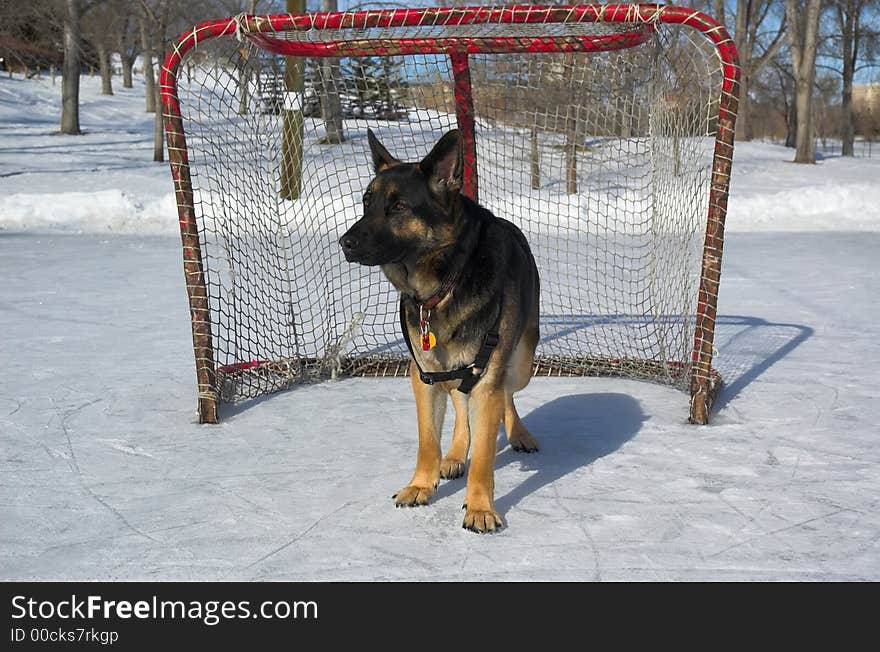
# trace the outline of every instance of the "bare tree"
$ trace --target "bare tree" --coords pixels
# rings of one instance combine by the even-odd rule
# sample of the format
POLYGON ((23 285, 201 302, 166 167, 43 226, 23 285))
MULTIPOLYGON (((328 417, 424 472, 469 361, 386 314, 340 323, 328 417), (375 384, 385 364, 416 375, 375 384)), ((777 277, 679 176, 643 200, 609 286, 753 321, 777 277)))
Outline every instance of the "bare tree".
POLYGON ((63 40, 64 58, 62 69, 62 101, 61 132, 67 134, 81 134, 79 118, 79 99, 81 56, 81 15, 82 11, 81 0, 64 0, 63 40))
POLYGON ((854 156, 855 125, 852 96, 853 83, 856 73, 860 68, 860 60, 864 59, 866 64, 872 64, 880 38, 880 27, 876 25, 877 13, 880 9, 880 3, 876 0, 831 0, 831 7, 834 18, 834 30, 829 42, 833 54, 842 57, 840 71, 842 82, 840 114, 840 134, 843 156, 854 156))
POLYGON ((115 47, 120 56, 123 78, 123 88, 133 88, 133 76, 132 72, 134 64, 140 52, 140 47, 138 41, 138 35, 137 6, 126 0, 117 0, 116 4, 119 15, 118 28, 114 35, 115 39, 115 47))
MULTIPOLYGON (((786 15, 783 3, 779 0, 737 0, 735 9, 729 17, 733 19, 733 39, 738 53, 741 70, 739 101, 739 108, 736 125, 736 140, 751 140, 752 136, 749 117, 750 99, 749 89, 751 80, 755 79, 785 44, 786 22, 786 15)), ((723 0, 713 0, 713 10, 717 18, 722 22, 727 22, 723 0)))
MULTIPOLYGON (((318 69, 321 111, 325 126, 326 141, 329 145, 345 141, 342 109, 338 87, 340 80, 339 62, 336 58, 324 57, 319 60, 318 69)), ((327 12, 337 11, 337 0, 322 0, 322 9, 327 12)))
POLYGON ((821 141, 823 149, 829 146, 828 139, 835 139, 839 136, 840 114, 840 106, 837 100, 840 96, 840 82, 837 75, 828 73, 820 74, 817 70, 817 77, 815 81, 813 95, 813 138, 821 141))
POLYGON ((0 57, 6 70, 10 76, 17 70, 27 77, 39 76, 41 69, 53 68, 64 60, 58 46, 61 42, 62 26, 59 9, 60 5, 54 0, 33 0, 25 4, 0 1, 0 57))
POLYGON ((113 95, 112 84, 112 77, 111 54, 115 48, 116 34, 119 29, 120 8, 116 2, 105 2, 94 9, 84 18, 82 27, 84 40, 92 45, 97 55, 100 74, 102 82, 102 95, 113 95))
POLYGON ((156 112, 157 96, 157 86, 153 61, 156 55, 153 42, 151 24, 152 11, 148 3, 142 2, 138 16, 138 28, 143 56, 143 72, 145 84, 145 112, 150 113, 156 112))
POLYGON ((62 16, 62 24, 64 59, 62 67, 62 101, 61 132, 67 134, 81 134, 79 118, 79 95, 83 40, 82 23, 82 17, 95 8, 103 4, 107 0, 64 0, 62 16))
POLYGON ((796 151, 794 162, 801 163, 815 163, 815 155, 813 138, 812 101, 813 88, 816 74, 816 59, 818 40, 819 22, 822 0, 786 0, 786 8, 793 74, 795 79, 797 120, 796 151))
MULTIPOLYGON (((239 107, 237 112, 241 115, 245 115, 249 112, 250 98, 250 86, 252 77, 256 72, 258 75, 259 63, 255 55, 254 60, 250 59, 254 54, 248 47, 244 47, 239 50, 240 56, 235 58, 234 63, 237 78, 239 107)), ((255 15, 261 0, 221 0, 216 8, 219 14, 232 16, 243 13, 255 15)))
POLYGON ((153 160, 157 162, 164 161, 164 136, 159 84, 154 75, 152 59, 157 55, 161 67, 161 58, 165 50, 170 7, 170 0, 141 0, 142 15, 141 20, 141 29, 142 43, 144 50, 144 70, 147 81, 147 110, 149 112, 152 98, 152 107, 155 114, 154 125, 154 151, 153 160))
POLYGON ((778 108, 783 112, 786 130, 784 143, 786 147, 796 148, 797 124, 797 107, 795 87, 795 82, 790 64, 777 56, 772 65, 772 71, 778 85, 780 99, 777 103, 778 108))

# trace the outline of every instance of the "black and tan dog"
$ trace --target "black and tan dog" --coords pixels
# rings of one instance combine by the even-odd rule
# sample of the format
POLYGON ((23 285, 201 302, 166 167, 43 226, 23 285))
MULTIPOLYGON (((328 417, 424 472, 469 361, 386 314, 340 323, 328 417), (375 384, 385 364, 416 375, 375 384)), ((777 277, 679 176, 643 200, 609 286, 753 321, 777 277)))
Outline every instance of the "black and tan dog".
POLYGON ((420 163, 403 163, 392 156, 369 130, 368 137, 376 174, 363 196, 364 215, 339 239, 347 261, 379 266, 401 294, 401 327, 413 358, 410 374, 416 402, 419 436, 418 457, 412 481, 394 496, 397 506, 425 505, 435 492, 439 479, 463 476, 472 436, 473 446, 466 491, 464 527, 479 532, 494 531, 503 524, 494 507, 494 462, 499 425, 503 420, 510 445, 517 451, 534 452, 539 446, 522 423, 514 405, 513 394, 529 383, 539 331, 539 279, 533 255, 521 230, 462 195, 463 162, 460 132, 456 130, 446 133, 420 163), (440 434, 449 393, 455 409, 454 437, 446 456, 441 459, 440 434))

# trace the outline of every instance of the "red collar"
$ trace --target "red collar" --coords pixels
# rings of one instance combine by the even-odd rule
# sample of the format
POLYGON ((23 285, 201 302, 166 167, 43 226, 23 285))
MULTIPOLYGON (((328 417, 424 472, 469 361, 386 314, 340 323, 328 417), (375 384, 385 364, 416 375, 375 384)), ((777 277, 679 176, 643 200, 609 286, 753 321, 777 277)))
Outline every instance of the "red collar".
POLYGON ((430 297, 420 304, 422 308, 426 309, 429 311, 434 309, 454 288, 458 280, 459 274, 452 274, 444 280, 440 286, 430 297))

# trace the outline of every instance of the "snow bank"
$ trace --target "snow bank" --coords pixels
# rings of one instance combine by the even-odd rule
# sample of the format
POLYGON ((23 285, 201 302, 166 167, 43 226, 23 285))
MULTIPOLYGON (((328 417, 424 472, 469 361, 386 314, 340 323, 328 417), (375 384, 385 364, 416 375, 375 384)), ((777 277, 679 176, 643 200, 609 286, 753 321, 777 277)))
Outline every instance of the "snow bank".
MULTIPOLYGON (((117 89, 113 97, 100 96, 100 79, 83 77, 81 119, 85 136, 67 136, 57 133, 60 86, 52 86, 49 80, 4 79, 0 80, 0 230, 86 232, 96 233, 173 234, 178 230, 172 182, 167 163, 152 163, 153 116, 143 111, 143 88, 117 89)), ((792 150, 775 145, 753 142, 736 144, 727 227, 728 231, 880 231, 880 157, 851 159, 826 158, 814 166, 792 165, 792 150)), ((339 163, 332 163, 337 171, 351 168, 352 147, 340 148, 339 163)), ((503 210, 527 212, 521 197, 503 197, 503 210)), ((571 205, 576 213, 578 204, 590 205, 591 179, 585 179, 583 196, 571 205)), ((433 134, 413 133, 426 143, 432 142, 433 134)), ((433 112, 423 111, 425 116, 440 120, 433 112)), ((516 152, 505 151, 503 156, 516 156, 516 152)), ((618 161, 608 161, 615 169, 618 161)))
POLYGON ((834 157, 819 160, 816 165, 799 165, 790 162, 793 156, 792 150, 781 146, 757 142, 736 143, 726 227, 728 231, 880 231, 880 158, 852 158, 834 157))
POLYGON ((837 182, 815 187, 804 187, 781 190, 779 192, 747 196, 737 195, 732 197, 729 203, 726 227, 728 231, 843 231, 880 230, 880 182, 843 183, 837 182))
POLYGON ((176 213, 176 204, 172 193, 153 198, 134 197, 118 189, 111 189, 95 192, 68 192, 49 194, 14 194, 0 198, 0 229, 15 230, 57 230, 67 232, 93 233, 172 234, 178 232, 177 222, 172 220, 176 213))

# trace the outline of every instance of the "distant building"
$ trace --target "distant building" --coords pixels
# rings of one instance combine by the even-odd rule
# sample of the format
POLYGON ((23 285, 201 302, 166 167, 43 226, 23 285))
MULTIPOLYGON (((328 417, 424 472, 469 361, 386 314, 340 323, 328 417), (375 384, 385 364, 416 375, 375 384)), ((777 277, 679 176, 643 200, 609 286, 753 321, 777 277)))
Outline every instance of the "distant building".
POLYGON ((868 140, 874 141, 880 138, 880 83, 853 85, 853 108, 856 134, 868 140))
POLYGON ((863 113, 880 114, 880 83, 876 82, 874 83, 853 85, 853 108, 856 113, 863 113))

